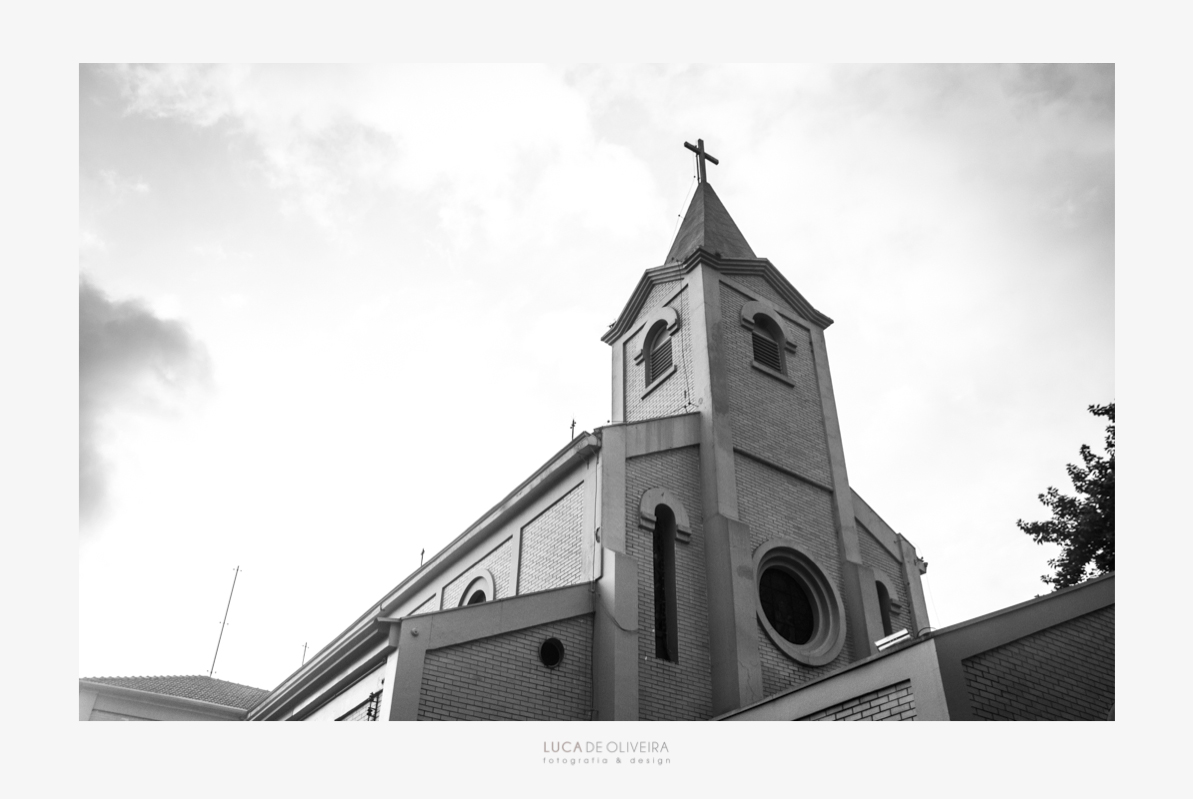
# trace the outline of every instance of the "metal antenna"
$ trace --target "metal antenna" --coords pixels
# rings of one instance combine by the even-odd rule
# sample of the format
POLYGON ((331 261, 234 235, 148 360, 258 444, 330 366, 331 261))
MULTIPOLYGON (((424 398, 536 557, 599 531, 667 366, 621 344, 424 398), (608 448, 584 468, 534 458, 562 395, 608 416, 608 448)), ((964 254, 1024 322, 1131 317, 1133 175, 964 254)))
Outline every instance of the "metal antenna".
POLYGON ((574 439, 575 437, 574 431, 575 429, 576 423, 575 419, 573 419, 570 426, 571 430, 571 438, 574 439))
POLYGON ((303 652, 302 665, 305 665, 305 656, 307 652, 308 644, 309 643, 304 642, 303 647, 303 652))
POLYGON ((425 548, 420 551, 420 568, 422 567, 425 554, 425 548))
POLYGON ((211 668, 209 671, 209 677, 212 677, 214 673, 214 668, 218 654, 220 644, 222 641, 222 636, 226 622, 239 571, 239 565, 235 570, 234 577, 223 621, 221 624, 221 629, 211 668))

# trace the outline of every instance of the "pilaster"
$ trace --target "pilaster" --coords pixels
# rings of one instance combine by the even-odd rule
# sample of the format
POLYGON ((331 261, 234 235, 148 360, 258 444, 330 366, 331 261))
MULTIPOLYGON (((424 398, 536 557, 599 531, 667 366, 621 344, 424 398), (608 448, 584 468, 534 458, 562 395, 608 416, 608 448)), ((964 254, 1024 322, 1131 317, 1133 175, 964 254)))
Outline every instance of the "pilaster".
POLYGON ((599 544, 600 571, 595 602, 593 654, 594 682, 594 709, 597 720, 639 720, 638 617, 638 573, 636 561, 626 553, 626 433, 623 426, 612 426, 601 429, 602 441, 598 467, 600 486, 596 533, 599 544))
POLYGON ((706 576, 709 601, 709 630, 713 713, 723 713, 763 698, 761 661, 758 646, 755 594, 756 588, 748 525, 739 521, 729 387, 723 343, 719 277, 712 268, 701 263, 690 275, 694 380, 703 430, 700 451, 704 517, 706 576))
POLYGON ((930 626, 921 578, 920 562, 914 546, 900 534, 898 540, 902 557, 902 570, 908 593, 911 621, 914 629, 910 631, 913 635, 918 636, 930 626))

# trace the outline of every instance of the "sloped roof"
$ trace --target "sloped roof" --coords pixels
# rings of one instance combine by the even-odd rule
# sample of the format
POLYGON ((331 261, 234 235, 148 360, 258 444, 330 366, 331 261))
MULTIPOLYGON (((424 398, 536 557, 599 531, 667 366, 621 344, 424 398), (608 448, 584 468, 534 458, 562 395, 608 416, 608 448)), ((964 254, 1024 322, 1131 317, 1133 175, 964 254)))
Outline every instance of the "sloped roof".
POLYGON ((698 247, 725 258, 756 259, 755 255, 714 190, 708 182, 700 182, 697 187, 674 241, 663 265, 681 262, 698 247))
POLYGON ((253 707, 266 697, 270 691, 251 687, 200 675, 187 676, 111 677, 83 678, 85 682, 107 685, 208 702, 224 706, 247 710, 253 707))

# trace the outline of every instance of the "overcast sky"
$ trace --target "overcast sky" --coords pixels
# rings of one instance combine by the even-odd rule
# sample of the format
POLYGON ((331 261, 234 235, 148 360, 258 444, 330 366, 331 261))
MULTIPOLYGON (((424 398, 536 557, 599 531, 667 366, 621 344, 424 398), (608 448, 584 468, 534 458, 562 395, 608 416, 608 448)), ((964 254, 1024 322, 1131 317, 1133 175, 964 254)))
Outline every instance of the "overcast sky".
POLYGON ((1114 67, 433 67, 84 67, 80 74, 80 676, 207 673, 236 565, 241 569, 215 676, 270 689, 301 664, 304 642, 314 653, 417 566, 422 548, 431 557, 568 441, 570 421, 590 431, 610 419, 610 350, 599 340, 646 269, 661 264, 693 186, 694 159, 682 144, 700 137, 719 162, 708 177, 750 244, 835 323, 826 335, 851 485, 930 562, 925 580, 932 623, 941 627, 1042 594, 1049 552, 1017 530, 1015 520, 1045 518, 1036 496, 1051 485, 1071 491, 1065 472, 1081 444, 1101 445, 1103 427, 1085 406, 1114 401, 1114 67))

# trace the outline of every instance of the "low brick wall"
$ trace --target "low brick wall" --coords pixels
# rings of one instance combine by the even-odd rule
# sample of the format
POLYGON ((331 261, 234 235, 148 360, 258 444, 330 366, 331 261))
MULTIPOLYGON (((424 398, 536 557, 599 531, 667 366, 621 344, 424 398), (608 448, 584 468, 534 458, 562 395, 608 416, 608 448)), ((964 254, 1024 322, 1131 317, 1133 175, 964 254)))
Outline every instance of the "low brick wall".
POLYGON ((592 618, 590 614, 426 652, 418 709, 418 720, 590 720, 592 708, 592 618), (541 642, 554 636, 564 644, 565 656, 558 667, 549 669, 538 659, 541 642))
POLYGON ((916 709, 910 681, 904 681, 889 687, 868 693, 809 715, 799 720, 804 721, 893 721, 914 720, 916 716, 916 709))
POLYGON ((1114 605, 1087 614, 964 660, 965 678, 974 717, 985 720, 1106 720, 1114 701, 1114 605))

